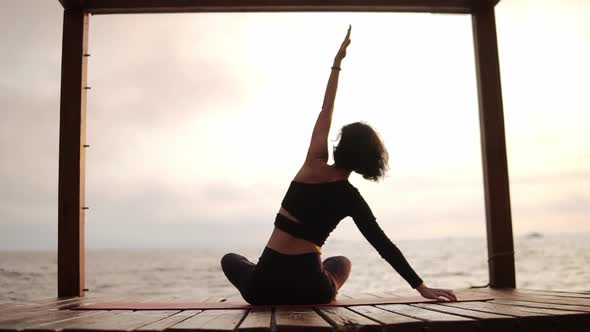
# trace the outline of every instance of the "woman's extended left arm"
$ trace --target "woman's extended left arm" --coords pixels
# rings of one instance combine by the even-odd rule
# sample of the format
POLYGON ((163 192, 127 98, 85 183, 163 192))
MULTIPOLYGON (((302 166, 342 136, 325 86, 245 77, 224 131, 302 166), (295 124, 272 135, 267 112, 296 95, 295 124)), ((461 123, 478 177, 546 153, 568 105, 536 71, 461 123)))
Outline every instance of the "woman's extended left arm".
POLYGON ((390 240, 377 223, 376 219, 367 203, 355 187, 354 192, 356 199, 347 205, 353 209, 351 215, 355 223, 362 234, 377 251, 405 280, 425 298, 440 300, 457 301, 456 295, 449 289, 445 289, 429 288, 417 274, 409 264, 400 250, 390 240))
POLYGON ((305 162, 307 163, 313 161, 319 160, 326 163, 328 159, 328 150, 327 141, 330 128, 333 109, 337 88, 341 62, 346 55, 346 49, 350 42, 351 25, 349 28, 345 38, 334 60, 334 62, 327 85, 322 108, 319 114, 314 127, 310 144, 305 162))

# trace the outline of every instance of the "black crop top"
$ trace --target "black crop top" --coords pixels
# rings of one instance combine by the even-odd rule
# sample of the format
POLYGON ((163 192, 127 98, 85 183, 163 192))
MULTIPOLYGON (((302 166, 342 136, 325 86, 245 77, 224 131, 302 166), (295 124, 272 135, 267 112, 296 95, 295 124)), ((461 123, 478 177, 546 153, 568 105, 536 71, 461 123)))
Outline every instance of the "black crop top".
POLYGON ((399 249, 390 240, 379 226, 370 208, 356 187, 351 184, 347 180, 319 183, 307 183, 292 181, 282 202, 282 207, 300 221, 293 221, 278 213, 274 225, 278 228, 294 236, 314 243, 321 247, 329 235, 341 220, 348 216, 352 217, 356 225, 362 234, 384 259, 414 288, 421 284, 422 280, 411 267, 399 249))

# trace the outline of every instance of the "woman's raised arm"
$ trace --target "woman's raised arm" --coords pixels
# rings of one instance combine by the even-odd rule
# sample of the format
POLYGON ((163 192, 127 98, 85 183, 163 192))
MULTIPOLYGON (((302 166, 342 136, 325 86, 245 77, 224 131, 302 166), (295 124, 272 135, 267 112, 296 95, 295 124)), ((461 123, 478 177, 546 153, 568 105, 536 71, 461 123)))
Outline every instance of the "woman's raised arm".
POLYGON ((333 109, 336 94, 341 63, 346 54, 346 49, 350 43, 350 38, 351 26, 349 26, 346 36, 339 50, 335 57, 334 62, 327 85, 322 108, 319 114, 314 127, 310 144, 305 162, 318 161, 327 162, 328 158, 328 148, 327 141, 330 128, 333 109))

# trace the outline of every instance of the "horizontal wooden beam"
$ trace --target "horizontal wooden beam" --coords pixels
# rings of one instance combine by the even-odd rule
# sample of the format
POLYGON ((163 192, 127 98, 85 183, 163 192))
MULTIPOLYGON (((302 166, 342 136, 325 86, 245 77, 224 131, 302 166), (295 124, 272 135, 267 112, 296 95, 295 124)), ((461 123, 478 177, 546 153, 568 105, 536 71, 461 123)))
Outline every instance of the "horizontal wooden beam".
POLYGON ((161 13, 200 12, 305 12, 338 11, 383 12, 421 12, 444 13, 472 13, 474 8, 485 6, 492 6, 499 0, 59 0, 65 8, 82 8, 93 14, 161 13))
POLYGON ((65 9, 79 9, 83 8, 84 0, 59 0, 59 1, 65 9))

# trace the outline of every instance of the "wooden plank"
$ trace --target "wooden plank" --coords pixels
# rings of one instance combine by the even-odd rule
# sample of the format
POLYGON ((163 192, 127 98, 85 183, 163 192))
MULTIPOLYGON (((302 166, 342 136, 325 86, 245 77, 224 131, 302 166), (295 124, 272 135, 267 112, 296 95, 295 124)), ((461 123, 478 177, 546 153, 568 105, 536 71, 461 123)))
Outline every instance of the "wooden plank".
POLYGON ((556 296, 552 295, 534 294, 528 294, 516 292, 515 291, 514 295, 520 298, 524 298, 540 300, 542 301, 545 300, 551 301, 555 300, 561 302, 567 303, 573 305, 581 305, 590 306, 590 299, 582 298, 568 297, 556 296))
POLYGON ((514 331, 517 329, 517 320, 510 316, 490 313, 459 308, 444 306, 437 304, 411 304, 415 306, 430 310, 471 318, 478 320, 477 323, 481 328, 482 331, 501 331, 505 332, 514 331))
POLYGON ((571 299, 561 298, 550 297, 532 296, 527 296, 517 295, 515 296, 507 296, 506 298, 518 299, 525 300, 532 302, 548 303, 568 305, 572 305, 590 307, 590 301, 570 298, 571 299))
POLYGON ((583 292, 578 293, 572 292, 550 291, 538 290, 526 289, 519 288, 514 290, 519 293, 539 295, 543 295, 557 297, 566 297, 583 298, 590 299, 590 294, 582 293, 583 292))
POLYGON ((79 324, 72 324, 67 327, 63 328, 63 331, 87 330, 102 331, 130 331, 138 328, 142 326, 150 324, 164 318, 168 317, 177 313, 179 311, 165 310, 160 311, 152 310, 147 310, 145 311, 126 311, 122 313, 109 316, 103 316, 102 318, 91 323, 87 322, 80 324, 80 321, 76 322, 79 324))
POLYGON ((467 309, 454 307, 444 306, 440 304, 421 303, 419 304, 412 304, 410 305, 430 310, 439 311, 439 312, 448 313, 455 315, 462 316, 475 319, 498 319, 511 318, 512 316, 498 314, 479 311, 475 311, 467 309))
MULTIPOLYGON (((21 330, 14 329, 10 331, 43 332, 50 332, 61 331, 62 326, 67 326, 67 322, 71 321, 80 320, 86 320, 95 321, 103 317, 107 317, 114 314, 113 312, 105 311, 94 311, 93 313, 86 315, 76 316, 69 318, 59 320, 55 320, 44 322, 40 322, 36 324, 28 326, 21 330), (95 317, 91 319, 90 317, 95 317)), ((72 311, 71 309, 66 311, 72 311)))
MULTIPOLYGON (((83 7, 93 14, 149 13, 196 12, 248 12, 295 11, 390 11, 413 12, 458 13, 468 13, 483 3, 493 5, 493 0, 86 0, 83 7)), ((59 0, 65 8, 75 8, 79 6, 77 0, 59 0)))
POLYGON ((426 329, 429 331, 444 331, 448 330, 457 331, 473 331, 477 330, 477 325, 476 321, 470 318, 455 315, 426 309, 405 304, 392 304, 388 305, 379 305, 376 307, 402 315, 425 321, 426 321, 427 325, 426 329))
POLYGON ((15 316, 22 316, 32 312, 35 313, 42 311, 54 310, 64 308, 75 306, 83 302, 80 298, 75 298, 62 301, 56 301, 52 303, 42 304, 32 304, 22 305, 8 306, 0 310, 0 322, 9 319, 11 319, 15 316))
POLYGON ((5 303, 1 305, 0 306, 0 310, 3 309, 8 309, 12 307, 19 306, 44 305, 43 304, 53 303, 75 299, 79 298, 77 297, 64 297, 60 298, 56 297, 48 297, 50 298, 34 299, 30 299, 26 301, 13 302, 5 303))
POLYGON ((82 300, 103 298, 107 295, 101 295, 91 294, 88 296, 80 297, 76 296, 66 297, 53 297, 38 299, 33 299, 21 302, 13 302, 0 305, 0 313, 1 313, 7 310, 14 310, 20 308, 25 308, 40 307, 48 305, 63 304, 82 300))
POLYGON ((568 305, 554 304, 544 303, 532 302, 521 300, 514 300, 497 299, 489 302, 494 303, 512 305, 530 307, 556 309, 569 311, 590 312, 590 307, 579 306, 573 305, 568 305))
POLYGON ((92 303, 107 298, 103 297, 91 296, 93 297, 81 297, 71 298, 64 300, 56 300, 53 302, 46 302, 46 304, 36 304, 17 307, 11 310, 9 309, 0 312, 0 323, 3 323, 7 321, 24 320, 30 317, 34 317, 42 315, 47 315, 56 311, 75 307, 83 303, 92 303))
POLYGON ((482 293, 486 293, 496 298, 500 299, 519 300, 532 302, 545 303, 560 304, 565 305, 590 306, 590 303, 584 299, 565 298, 557 297, 542 296, 538 296, 531 294, 524 294, 511 290, 492 290, 475 290, 472 292, 482 293))
POLYGON ((517 317, 519 326, 525 328, 525 330, 544 330, 548 327, 552 327, 555 321, 550 315, 539 313, 533 313, 520 310, 517 308, 509 308, 498 305, 497 304, 481 302, 446 302, 439 305, 468 309, 468 310, 479 311, 502 315, 517 317))
POLYGON ((499 304, 483 302, 445 302, 438 305, 462 308, 472 310, 483 311, 498 314, 517 317, 543 316, 546 314, 538 314, 525 311, 519 309, 519 308, 507 306, 499 304))
POLYGON ((84 260, 84 234, 85 154, 84 150, 86 123, 86 77, 87 61, 85 55, 88 48, 88 13, 74 9, 64 11, 63 28, 60 110, 59 162, 58 187, 58 296, 83 296, 85 267, 84 260))
POLYGON ((495 302, 490 303, 488 302, 489 305, 493 305, 501 307, 510 308, 515 308, 522 311, 534 313, 540 313, 550 315, 559 316, 580 315, 584 315, 590 317, 588 313, 584 311, 564 310, 555 307, 549 308, 545 308, 512 304, 499 303, 495 302))
POLYGON ((249 305, 243 298, 241 294, 239 292, 235 292, 237 293, 234 293, 224 297, 223 302, 239 303, 240 304, 249 305))
POLYGON ((517 309, 521 311, 533 313, 538 314, 545 314, 554 317, 552 322, 555 330, 564 329, 579 326, 590 326, 590 314, 583 312, 579 312, 558 310, 553 308, 539 308, 531 307, 517 306, 502 304, 497 304, 498 306, 508 308, 513 308, 517 309))
POLYGON ((429 321, 459 321, 470 322, 474 320, 469 318, 440 312, 438 312, 410 305, 404 304, 392 304, 388 305, 378 305, 377 307, 396 313, 407 316, 422 320, 429 321))
MULTIPOLYGON (((22 325, 28 330, 43 331, 48 331, 59 330, 76 326, 92 325, 102 321, 111 319, 112 316, 131 311, 108 311, 104 310, 98 311, 68 310, 53 310, 40 313, 26 318, 22 325)), ((116 295, 106 295, 95 298, 97 296, 79 298, 82 303, 88 303, 96 301, 113 300, 124 298, 140 301, 150 300, 142 296, 116 295)))
POLYGON ((490 303, 491 305, 495 305, 507 308, 512 308, 527 312, 536 313, 540 313, 550 315, 567 315, 586 314, 583 312, 567 310, 561 310, 554 308, 542 308, 534 307, 522 306, 511 304, 494 303, 490 303))
POLYGON ((235 329, 247 313, 247 310, 206 310, 177 324, 176 324, 166 330, 173 331, 181 331, 202 329, 203 330, 208 330, 231 331, 235 329))
POLYGON ((354 306, 348 308, 353 311, 385 325, 384 331, 392 330, 393 331, 423 331, 427 324, 425 321, 405 316, 389 311, 373 306, 354 306))
POLYGON ((474 289, 473 291, 481 293, 484 292, 491 295, 503 294, 514 295, 524 297, 550 298, 568 300, 579 301, 583 301, 590 302, 590 297, 585 294, 574 293, 566 294, 561 293, 557 292, 547 291, 533 291, 525 289, 517 288, 514 289, 510 288, 490 288, 486 289, 474 289))
POLYGON ((515 287, 514 251, 507 161, 501 85, 494 6, 485 6, 472 13, 472 24, 474 41, 478 89, 480 128, 484 182, 488 251, 489 278, 491 287, 515 287))
MULTIPOLYGON (((397 314, 377 307, 373 305, 363 305, 359 306, 351 306, 347 308, 360 314, 385 325, 384 330, 388 330, 392 329, 398 331, 402 330, 405 331, 422 331, 426 325, 424 321, 417 319, 397 314)), ((377 299, 390 296, 377 294, 368 292, 347 292, 345 293, 339 293, 339 296, 350 299, 369 298, 375 298, 377 299)))
POLYGON ((35 332, 49 332, 58 331, 70 328, 74 328, 83 329, 87 326, 92 326, 99 323, 104 320, 108 320, 113 319, 114 316, 121 315, 127 313, 131 313, 132 311, 122 311, 97 311, 97 313, 93 315, 87 315, 75 317, 71 319, 54 321, 33 326, 26 328, 26 331, 35 332))
POLYGON ((0 323, 0 331, 16 331, 35 326, 38 326, 54 322, 62 321, 78 317, 94 315, 100 314, 100 311, 87 311, 65 310, 52 310, 54 311, 41 312, 28 316, 20 318, 15 318, 7 320, 3 319, 0 323))
MULTIPOLYGON (((142 326, 136 329, 136 331, 149 332, 162 331, 169 328, 194 316, 203 310, 183 310, 175 314, 152 323, 147 325, 142 326)), ((175 294, 173 295, 163 295, 152 298, 156 301, 166 300, 171 301, 178 301, 182 302, 187 300, 201 302, 214 302, 226 299, 218 296, 204 297, 198 295, 182 294, 175 294)))
POLYGON ((325 308, 315 308, 316 312, 326 320, 338 330, 370 331, 381 331, 383 328, 382 324, 357 313, 345 307, 335 307, 325 308))
POLYGON ((65 310, 63 309, 71 308, 83 303, 90 303, 102 301, 110 301, 118 299, 132 299, 139 302, 146 301, 150 301, 152 297, 122 295, 118 296, 108 295, 104 295, 100 296, 92 295, 93 296, 72 298, 65 300, 57 300, 53 299, 54 303, 47 301, 35 301, 38 302, 47 302, 47 304, 30 306, 25 307, 13 312, 5 312, 0 315, 0 330, 40 329, 43 326, 51 331, 50 324, 56 324, 55 326, 62 328, 66 326, 64 322, 78 318, 83 316, 108 313, 108 311, 65 310))
POLYGON ((300 331, 333 331, 332 325, 312 309, 285 309, 277 308, 275 311, 275 324, 277 331, 287 331, 291 332, 300 331))
POLYGON ((271 331, 272 318, 273 310, 268 308, 269 309, 254 309, 250 310, 244 320, 239 324, 238 330, 243 331, 271 331))
POLYGON ((172 315, 162 319, 146 325, 140 327, 136 329, 136 331, 149 332, 163 331, 173 326, 194 316, 203 311, 199 310, 184 310, 172 315))

